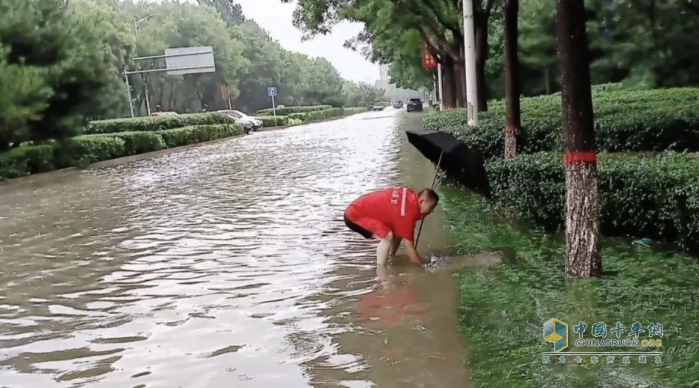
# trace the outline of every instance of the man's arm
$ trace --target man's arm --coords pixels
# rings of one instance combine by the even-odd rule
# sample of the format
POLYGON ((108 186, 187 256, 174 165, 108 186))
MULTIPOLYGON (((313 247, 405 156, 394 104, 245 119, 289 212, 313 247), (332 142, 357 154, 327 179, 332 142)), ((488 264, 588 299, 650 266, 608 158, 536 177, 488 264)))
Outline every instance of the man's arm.
POLYGON ((410 241, 406 240, 405 242, 405 246, 407 254, 410 259, 411 263, 419 267, 421 267, 423 263, 422 259, 419 255, 417 251, 413 241, 410 241))

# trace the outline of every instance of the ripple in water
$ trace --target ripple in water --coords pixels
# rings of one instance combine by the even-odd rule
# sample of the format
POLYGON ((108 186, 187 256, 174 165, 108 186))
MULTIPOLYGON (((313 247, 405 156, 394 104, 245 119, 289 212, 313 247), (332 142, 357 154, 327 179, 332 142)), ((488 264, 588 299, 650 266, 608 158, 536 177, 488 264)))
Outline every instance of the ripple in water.
MULTIPOLYGON (((111 168, 54 174, 31 182, 0 187, 0 247, 3 268, 0 279, 0 380, 8 387, 231 387, 287 387, 324 386, 367 387, 393 380, 399 387, 404 378, 395 377, 395 358, 409 367, 408 343, 393 347, 393 338, 416 338, 410 325, 406 335, 385 328, 364 327, 355 319, 357 302, 377 291, 373 245, 346 231, 341 217, 347 203, 366 191, 398 183, 400 135, 392 130, 393 115, 364 121, 373 115, 369 113, 342 120, 267 133, 191 148, 111 168)), ((414 356, 429 359, 418 343, 414 356)))

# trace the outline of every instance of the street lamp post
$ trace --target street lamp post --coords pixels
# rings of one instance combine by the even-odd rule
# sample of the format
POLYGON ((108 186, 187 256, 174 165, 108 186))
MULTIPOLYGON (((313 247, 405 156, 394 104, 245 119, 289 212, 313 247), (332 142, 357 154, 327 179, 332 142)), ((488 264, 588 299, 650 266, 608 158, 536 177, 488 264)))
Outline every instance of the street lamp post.
MULTIPOLYGON (((151 114, 150 104, 149 99, 147 83, 146 81, 147 77, 148 76, 144 75, 144 92, 147 111, 148 116, 152 115, 151 114)), ((138 28, 140 24, 146 21, 155 16, 154 14, 150 14, 138 20, 134 18, 134 31, 136 36, 138 36, 138 28)))
POLYGON ((463 0, 464 37, 464 42, 465 50, 464 52, 467 94, 467 106, 468 122, 470 126, 478 126, 478 114, 477 87, 475 61, 475 48, 474 25, 473 0, 463 0))

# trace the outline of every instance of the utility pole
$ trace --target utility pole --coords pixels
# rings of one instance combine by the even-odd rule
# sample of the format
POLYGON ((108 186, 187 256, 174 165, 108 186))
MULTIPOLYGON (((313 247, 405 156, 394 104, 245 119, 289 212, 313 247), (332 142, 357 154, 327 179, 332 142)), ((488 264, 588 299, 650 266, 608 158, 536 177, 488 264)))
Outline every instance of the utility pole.
POLYGON ((602 274, 600 231, 600 217, 598 187, 597 154, 596 150, 587 36, 586 28, 584 0, 556 0, 556 24, 558 47, 558 55, 561 78, 562 120, 565 142, 566 208, 565 232, 566 238, 566 255, 565 272, 567 277, 587 277, 598 276, 602 274))
MULTIPOLYGON (((145 75, 144 76, 144 93, 147 110, 147 115, 150 116, 151 114, 150 104, 149 100, 148 91, 148 86, 146 81, 147 79, 145 75)), ((137 38, 138 34, 138 26, 142 23, 146 21, 155 16, 154 14, 150 14, 143 18, 139 19, 138 20, 134 18, 134 29, 135 35, 137 38)))
POLYGON ((464 37, 464 52, 467 94, 468 125, 474 126, 478 126, 478 100, 476 74, 476 66, 475 61, 476 57, 475 42, 474 17, 473 10, 473 0, 463 0, 464 37))
POLYGON ((439 107, 440 111, 444 111, 443 98, 443 92, 442 67, 441 62, 438 62, 438 81, 437 79, 438 87, 438 91, 439 107))

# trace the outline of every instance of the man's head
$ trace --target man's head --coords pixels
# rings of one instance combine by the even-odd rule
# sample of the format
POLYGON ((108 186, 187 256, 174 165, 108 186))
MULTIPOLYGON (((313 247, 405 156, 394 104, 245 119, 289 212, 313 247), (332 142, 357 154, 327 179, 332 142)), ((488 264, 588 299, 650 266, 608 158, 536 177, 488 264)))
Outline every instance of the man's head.
POLYGON ((425 188, 418 194, 419 198, 419 204, 421 213, 423 217, 431 214, 438 204, 439 202, 439 196, 433 189, 425 188))

